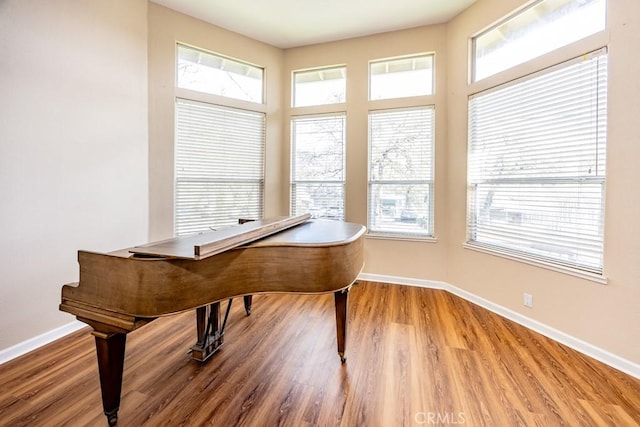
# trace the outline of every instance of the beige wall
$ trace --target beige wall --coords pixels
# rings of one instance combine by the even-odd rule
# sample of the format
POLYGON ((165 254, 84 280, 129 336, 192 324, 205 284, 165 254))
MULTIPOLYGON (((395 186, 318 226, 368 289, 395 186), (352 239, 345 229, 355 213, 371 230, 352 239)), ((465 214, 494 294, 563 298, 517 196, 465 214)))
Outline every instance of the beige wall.
MULTIPOLYGON (((469 37, 525 3, 521 0, 479 0, 476 4, 451 22, 448 28, 449 74, 448 91, 448 155, 446 160, 447 178, 448 259, 450 264, 448 282, 465 290, 522 314, 636 363, 640 363, 640 245, 640 229, 636 222, 640 215, 640 169, 635 165, 640 155, 640 101, 640 52, 637 48, 640 42, 640 3, 636 0, 610 0, 608 12, 609 33, 603 37, 595 37, 575 47, 578 55, 580 48, 595 47, 599 44, 609 42, 609 100, 605 241, 605 275, 609 280, 605 285, 463 248, 465 236, 466 146, 467 95, 477 88, 467 84, 467 50, 469 37), (531 309, 522 306, 523 292, 532 293, 535 306, 531 309)), ((542 61, 553 60, 553 53, 542 61)))
MULTIPOLYGON (((443 166, 446 159, 446 100, 447 68, 446 27, 442 25, 413 29, 342 41, 284 50, 284 89, 285 135, 290 135, 290 120, 292 115, 321 113, 336 108, 330 106, 291 108, 291 74, 296 70, 334 65, 347 65, 347 101, 335 111, 345 111, 347 116, 346 179, 346 192, 345 215, 347 221, 367 224, 367 190, 368 110, 419 105, 435 105, 436 120, 435 217, 435 242, 405 241, 375 238, 367 238, 365 272, 435 280, 444 280, 446 276, 445 248, 446 222, 445 202, 446 198, 446 171, 443 166), (372 60, 426 52, 435 52, 436 82, 434 95, 396 100, 368 101, 368 62, 372 60)), ((289 189, 286 185, 282 190, 289 196, 289 189)), ((289 165, 289 157, 284 164, 289 165)))
POLYGON ((148 218, 147 195, 147 124, 146 0, 59 0, 54 2, 31 0, 2 0, 0 6, 0 182, 0 350, 73 321, 73 317, 59 311, 61 285, 79 279, 76 253, 79 248, 106 251, 144 242, 147 236, 148 218))
MULTIPOLYGON (((149 69, 149 192, 150 220, 149 241, 173 237, 174 231, 174 137, 175 97, 179 96, 215 102, 216 98, 204 96, 185 90, 175 90, 176 43, 180 42, 264 67, 266 79, 266 103, 261 110, 267 114, 265 181, 265 216, 283 215, 287 213, 287 202, 280 190, 284 178, 282 160, 286 146, 282 133, 281 67, 283 54, 282 50, 192 18, 153 3, 149 3, 149 49, 148 53, 149 69)), ((230 101, 232 106, 252 109, 257 106, 246 103, 230 101)))

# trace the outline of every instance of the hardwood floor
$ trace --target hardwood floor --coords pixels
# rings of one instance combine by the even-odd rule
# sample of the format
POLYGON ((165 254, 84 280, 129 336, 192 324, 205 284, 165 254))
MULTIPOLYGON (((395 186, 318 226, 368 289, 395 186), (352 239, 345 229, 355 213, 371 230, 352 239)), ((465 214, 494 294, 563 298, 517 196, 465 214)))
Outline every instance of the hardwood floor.
MULTIPOLYGON (((444 291, 368 282, 362 282, 351 289, 346 364, 342 366, 336 351, 333 296, 255 295, 252 316, 245 317, 241 299, 234 300, 222 350, 204 364, 190 360, 187 351, 195 340, 195 312, 162 318, 128 335, 119 426, 408 426, 456 424, 474 426, 636 426, 640 424, 640 381, 444 291)), ((101 406, 94 342, 87 328, 31 353, 0 366, 0 426, 78 426, 107 425, 101 406)))

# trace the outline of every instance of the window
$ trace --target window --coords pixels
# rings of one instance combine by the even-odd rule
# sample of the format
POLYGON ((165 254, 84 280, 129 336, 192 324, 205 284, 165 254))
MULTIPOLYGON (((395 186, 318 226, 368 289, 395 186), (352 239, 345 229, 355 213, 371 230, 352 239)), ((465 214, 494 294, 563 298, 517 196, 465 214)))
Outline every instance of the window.
MULTIPOLYGON (((499 25, 475 38, 472 61, 475 81, 526 61, 529 69, 539 69, 535 73, 514 79, 512 74, 497 82, 497 86, 470 96, 468 107, 468 246, 586 277, 602 276, 604 235, 603 231, 607 110, 607 55, 606 47, 570 60, 576 49, 563 46, 606 29, 606 0, 542 0, 519 12, 499 25), (556 56, 568 59, 551 67, 537 57, 556 49, 556 56)), ((583 46, 593 46, 597 38, 593 38, 583 46)))
POLYGON ((177 65, 177 86, 181 88, 257 103, 263 103, 263 85, 264 69, 239 61, 197 49, 178 44, 177 49, 178 60, 177 65))
POLYGON ((369 113, 369 203, 368 226, 370 233, 424 237, 433 235, 433 203, 434 115, 433 106, 375 111, 369 113))
POLYGON ((294 72, 293 81, 293 106, 298 107, 344 103, 346 99, 346 66, 294 72))
POLYGON ((239 218, 263 218, 264 181, 265 112, 232 108, 233 100, 249 101, 258 104, 263 103, 263 69, 243 62, 194 48, 177 44, 177 82, 175 148, 175 187, 174 202, 175 234, 180 235, 214 229, 236 224, 239 218), (204 94, 212 94, 220 97, 216 104, 210 103, 211 97, 204 94))
POLYGON ((369 96, 370 100, 386 99, 395 98, 416 96, 433 94, 433 62, 434 56, 430 54, 391 59, 372 61, 369 66, 369 74, 370 78, 369 87, 370 91, 369 96))
MULTIPOLYGON (((291 158, 291 213, 295 215, 310 213, 316 218, 344 220, 345 139, 346 114, 339 112, 329 114, 296 116, 292 119, 291 126, 292 153, 291 158)), ((303 107, 344 103, 346 98, 346 66, 337 66, 311 70, 297 71, 293 72, 293 107, 303 107)))
POLYGON ((368 214, 368 230, 370 235, 420 238, 434 236, 434 166, 434 124, 435 110, 433 106, 408 107, 399 98, 431 95, 434 91, 434 54, 420 54, 397 58, 375 60, 369 63, 369 97, 371 101, 385 99, 397 99, 391 103, 395 108, 369 111, 368 214))
POLYGON ((236 224, 239 218, 262 218, 263 212, 265 122, 264 113, 243 110, 177 98, 176 104, 175 175, 175 234, 180 235, 236 224))
POLYGON ((529 7, 476 37, 473 38, 473 52, 474 58, 473 81, 477 81, 561 47, 603 30, 606 24, 606 0, 546 0, 535 2, 529 7))
POLYGON ((538 73, 472 96, 469 100, 468 194, 469 198, 468 234, 470 243, 505 253, 598 274, 602 272, 607 100, 607 52, 603 50, 538 73))
POLYGON ((292 120, 291 209, 293 216, 309 212, 316 218, 344 220, 344 212, 345 113, 297 117, 292 120))

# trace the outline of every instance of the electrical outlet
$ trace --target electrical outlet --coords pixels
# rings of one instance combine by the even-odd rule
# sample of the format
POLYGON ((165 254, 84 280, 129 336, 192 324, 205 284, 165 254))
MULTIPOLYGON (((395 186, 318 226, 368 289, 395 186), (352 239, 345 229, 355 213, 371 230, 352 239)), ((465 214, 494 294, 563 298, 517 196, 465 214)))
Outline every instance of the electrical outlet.
POLYGON ((533 307, 533 298, 531 294, 525 293, 524 294, 524 300, 523 302, 525 306, 529 307, 533 307))

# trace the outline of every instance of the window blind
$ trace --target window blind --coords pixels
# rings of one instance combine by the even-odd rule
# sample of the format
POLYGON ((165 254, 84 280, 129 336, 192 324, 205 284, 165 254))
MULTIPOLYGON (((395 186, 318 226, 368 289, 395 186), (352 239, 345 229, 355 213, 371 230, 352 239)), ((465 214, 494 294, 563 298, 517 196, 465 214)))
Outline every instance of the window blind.
POLYGON ((374 111, 369 113, 369 203, 368 228, 371 233, 404 235, 433 236, 433 211, 434 107, 423 107, 374 111))
POLYGON ((596 273, 602 273, 607 102, 607 56, 604 50, 469 97, 468 195, 468 234, 470 242, 518 256, 523 256, 596 273))
POLYGON ((179 235, 213 229, 236 224, 239 218, 261 219, 263 212, 265 130, 265 114, 177 98, 176 103, 175 182, 175 234, 179 235))
POLYGON ((345 113, 327 115, 295 117, 292 121, 291 210, 294 215, 310 213, 317 218, 344 220, 344 187, 345 113))

